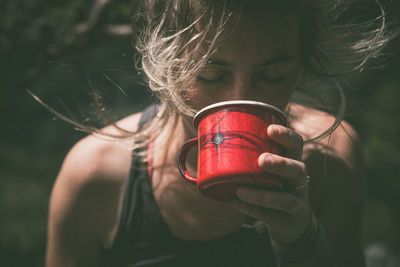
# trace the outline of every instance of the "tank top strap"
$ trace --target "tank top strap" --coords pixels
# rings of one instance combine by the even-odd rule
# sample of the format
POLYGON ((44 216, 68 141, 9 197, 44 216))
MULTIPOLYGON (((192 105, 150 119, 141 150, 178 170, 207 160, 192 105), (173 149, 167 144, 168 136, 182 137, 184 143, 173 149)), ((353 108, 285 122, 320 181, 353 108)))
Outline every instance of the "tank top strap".
MULTIPOLYGON (((129 232, 133 224, 134 214, 139 212, 134 210, 143 207, 144 203, 142 202, 144 199, 152 196, 152 194, 143 194, 146 193, 151 193, 152 190, 149 187, 147 182, 148 178, 148 172, 147 163, 135 155, 138 153, 146 149, 146 147, 141 147, 136 149, 132 153, 131 169, 123 200, 120 222, 120 226, 122 226, 125 230, 129 232), (142 199, 139 198, 140 195, 142 199)), ((138 129, 140 130, 143 128, 144 124, 152 120, 158 111, 158 104, 153 104, 144 109, 144 110, 138 124, 138 129)))
POLYGON ((153 104, 145 108, 139 121, 139 130, 141 130, 143 128, 144 124, 152 120, 156 115, 159 109, 159 105, 157 104, 153 104))
MULTIPOLYGON (((139 122, 139 130, 141 130, 145 124, 153 119, 157 114, 159 109, 159 105, 157 104, 153 104, 145 109, 142 113, 142 115, 139 122)), ((153 150, 152 152, 153 146, 152 136, 150 133, 150 139, 148 144, 147 147, 148 152, 147 157, 147 165, 148 179, 151 180, 152 178, 152 156, 153 150)))
MULTIPOLYGON (((116 235, 110 247, 102 252, 101 266, 122 266, 131 260, 132 250, 136 250, 132 246, 140 245, 141 242, 146 242, 148 236, 152 236, 152 232, 162 224, 162 218, 154 202, 152 191, 148 179, 147 163, 139 158, 135 154, 144 150, 146 147, 136 149, 132 153, 131 170, 128 178, 123 197, 119 223, 116 235)), ((156 116, 159 107, 156 103, 145 108, 139 121, 138 130, 142 129, 144 125, 156 116)), ((163 228, 161 231, 165 231, 163 228)))

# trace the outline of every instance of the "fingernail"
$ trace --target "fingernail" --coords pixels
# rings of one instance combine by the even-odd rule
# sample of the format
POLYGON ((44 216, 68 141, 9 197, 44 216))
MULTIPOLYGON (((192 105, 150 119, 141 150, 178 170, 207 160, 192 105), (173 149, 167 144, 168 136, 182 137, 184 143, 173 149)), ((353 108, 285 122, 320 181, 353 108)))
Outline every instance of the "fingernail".
POLYGON ((273 133, 275 134, 279 134, 280 132, 280 127, 275 125, 273 125, 272 128, 273 133))
POLYGON ((272 157, 269 155, 265 156, 263 158, 263 163, 264 165, 268 165, 271 164, 272 160, 272 157))

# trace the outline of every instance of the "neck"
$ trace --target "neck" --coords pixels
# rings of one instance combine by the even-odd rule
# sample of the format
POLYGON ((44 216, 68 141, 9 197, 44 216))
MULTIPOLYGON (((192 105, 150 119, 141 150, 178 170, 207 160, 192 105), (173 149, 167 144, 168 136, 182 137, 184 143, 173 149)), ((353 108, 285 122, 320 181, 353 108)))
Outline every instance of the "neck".
MULTIPOLYGON (((175 125, 169 122, 165 130, 155 140, 155 151, 163 151, 163 153, 154 153, 154 169, 152 183, 154 195, 164 219, 172 232, 178 236, 185 239, 210 239, 230 233, 238 229, 243 222, 248 218, 231 207, 229 203, 218 202, 207 198, 198 191, 196 186, 185 181, 181 176, 176 166, 177 156, 179 149, 184 142, 191 138, 196 137, 197 133, 189 120, 178 117, 175 125)), ((193 152, 189 154, 186 166, 189 172, 195 176, 197 172, 197 151, 193 148, 193 152)))

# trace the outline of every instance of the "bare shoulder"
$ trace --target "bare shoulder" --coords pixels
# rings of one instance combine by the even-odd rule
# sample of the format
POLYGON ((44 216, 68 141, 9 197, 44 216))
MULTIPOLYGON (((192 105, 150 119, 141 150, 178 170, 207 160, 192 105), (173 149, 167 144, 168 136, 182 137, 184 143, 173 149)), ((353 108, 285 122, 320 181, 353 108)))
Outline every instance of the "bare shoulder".
MULTIPOLYGON (((88 186, 98 183, 111 182, 119 182, 120 178, 123 178, 130 166, 130 151, 129 146, 106 137, 89 135, 74 145, 67 155, 64 161, 57 180, 65 180, 65 182, 74 186, 88 186)), ((134 132, 137 128, 141 113, 137 113, 125 118, 115 124, 124 129, 134 132)), ((120 134, 119 130, 114 126, 108 126, 100 131, 108 134, 120 134)))
POLYGON ((318 136, 330 128, 334 124, 335 120, 334 116, 325 112, 307 107, 297 104, 292 104, 290 110, 294 117, 290 123, 291 127, 301 135, 305 141, 304 148, 304 157, 306 158, 312 155, 319 154, 331 157, 343 162, 348 168, 356 172, 361 167, 360 164, 362 160, 361 146, 358 135, 352 126, 347 122, 343 120, 337 128, 329 135, 327 137, 310 142, 306 141, 318 136))
MULTIPOLYGON (((130 162, 130 150, 128 145, 121 143, 106 136, 92 134, 82 139, 74 145, 67 155, 64 161, 59 175, 59 179, 67 177, 68 181, 78 184, 89 184, 104 181, 101 179, 111 179, 119 177, 125 172, 126 167, 124 163, 130 162)), ((136 131, 141 113, 137 113, 116 122, 117 126, 125 130, 133 132, 136 131)), ((117 135, 122 133, 114 126, 109 126, 101 129, 101 132, 106 134, 117 135)))
MULTIPOLYGON (((130 172, 131 152, 128 146, 94 136, 90 134, 74 145, 65 158, 53 188, 50 203, 47 255, 48 266, 59 266, 56 261, 64 261, 68 259, 82 259, 89 260, 91 254, 95 255, 98 248, 107 245, 115 228, 118 216, 118 209, 124 185, 130 172)), ((141 114, 139 113, 130 116, 116 123, 120 127, 130 131, 136 130, 141 114)), ((110 126, 103 129, 108 134, 118 133, 114 126, 110 126)), ((89 266, 96 263, 84 262, 89 266)))

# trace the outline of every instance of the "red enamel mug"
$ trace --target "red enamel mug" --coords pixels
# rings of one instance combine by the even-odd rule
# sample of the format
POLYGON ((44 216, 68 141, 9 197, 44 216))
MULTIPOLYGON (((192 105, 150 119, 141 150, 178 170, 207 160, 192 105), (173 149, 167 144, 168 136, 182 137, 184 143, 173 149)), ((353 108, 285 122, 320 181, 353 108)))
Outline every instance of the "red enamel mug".
POLYGON ((194 125, 198 132, 198 137, 186 141, 179 150, 178 157, 178 168, 183 177, 189 182, 195 184, 203 194, 213 199, 228 202, 232 200, 239 185, 251 185, 272 188, 282 188, 281 178, 263 171, 258 164, 258 157, 265 152, 281 155, 282 149, 279 144, 272 142, 267 135, 267 127, 271 124, 287 125, 287 120, 282 111, 275 107, 261 102, 240 100, 221 102, 205 107, 194 116, 194 125), (197 177, 191 176, 186 169, 186 161, 189 149, 198 146, 197 165, 197 177))

